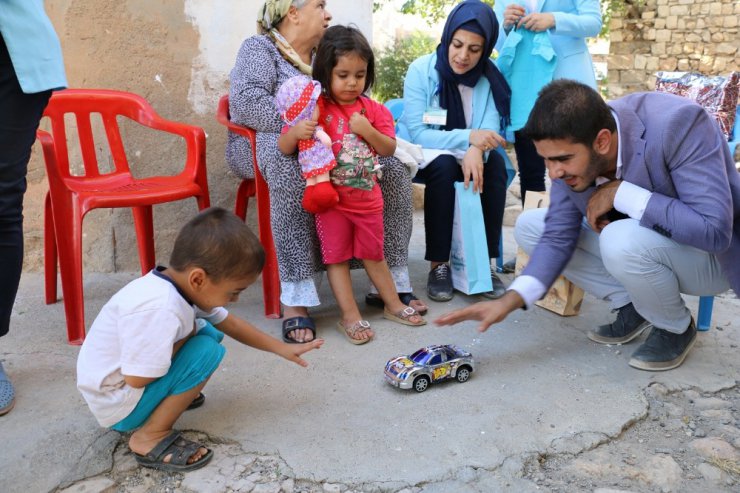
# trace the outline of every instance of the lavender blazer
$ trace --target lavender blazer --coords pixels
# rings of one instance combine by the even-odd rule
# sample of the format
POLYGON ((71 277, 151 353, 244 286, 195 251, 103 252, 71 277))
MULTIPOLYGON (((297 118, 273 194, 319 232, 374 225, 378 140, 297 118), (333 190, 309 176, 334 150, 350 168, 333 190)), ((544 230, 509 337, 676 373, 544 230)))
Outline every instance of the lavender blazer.
MULTIPOLYGON (((689 245, 716 255, 733 290, 740 296, 740 174, 736 169, 726 141, 714 120, 698 105, 684 98, 668 94, 649 92, 629 95, 609 103, 619 121, 619 138, 622 162, 622 179, 653 192, 640 223, 644 227, 649 228, 681 244, 689 245)), ((591 188, 581 193, 574 192, 560 180, 554 180, 551 189, 551 204, 546 216, 545 230, 523 274, 535 277, 549 287, 563 270, 574 252, 588 201, 595 189, 591 188)))

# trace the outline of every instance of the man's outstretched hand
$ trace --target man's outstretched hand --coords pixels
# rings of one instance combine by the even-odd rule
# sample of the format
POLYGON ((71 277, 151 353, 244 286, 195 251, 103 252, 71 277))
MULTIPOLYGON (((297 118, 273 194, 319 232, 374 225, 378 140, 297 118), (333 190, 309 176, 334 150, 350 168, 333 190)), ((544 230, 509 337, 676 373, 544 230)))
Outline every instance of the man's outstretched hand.
POLYGON ((502 298, 495 300, 476 303, 467 307, 447 313, 438 318, 434 322, 438 325, 453 325, 466 320, 475 320, 481 322, 477 329, 481 333, 486 331, 491 325, 500 322, 505 319, 508 314, 515 310, 524 306, 524 302, 520 295, 515 291, 509 290, 502 298))

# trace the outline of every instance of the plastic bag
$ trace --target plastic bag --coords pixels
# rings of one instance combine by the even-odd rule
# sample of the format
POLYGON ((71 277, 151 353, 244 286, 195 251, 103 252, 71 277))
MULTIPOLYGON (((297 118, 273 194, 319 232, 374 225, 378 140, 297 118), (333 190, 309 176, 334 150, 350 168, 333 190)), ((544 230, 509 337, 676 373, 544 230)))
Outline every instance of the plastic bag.
POLYGON ((466 191, 462 182, 456 182, 454 185, 456 192, 451 251, 450 255, 451 275, 453 287, 466 294, 474 294, 492 291, 491 269, 481 202, 479 194, 473 192, 472 182, 466 191))

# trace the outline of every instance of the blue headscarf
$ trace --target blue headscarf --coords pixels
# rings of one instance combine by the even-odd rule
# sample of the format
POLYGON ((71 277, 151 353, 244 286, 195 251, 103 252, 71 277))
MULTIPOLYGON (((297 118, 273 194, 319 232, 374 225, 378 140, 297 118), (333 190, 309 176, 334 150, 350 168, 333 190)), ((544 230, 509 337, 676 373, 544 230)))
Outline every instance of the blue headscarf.
POLYGON ((474 87, 482 75, 489 80, 496 107, 501 119, 501 131, 505 129, 510 120, 510 109, 511 91, 505 79, 490 59, 499 31, 498 21, 492 8, 478 0, 465 0, 453 8, 446 21, 440 43, 436 49, 437 59, 435 67, 440 77, 439 97, 441 107, 447 109, 447 122, 445 130, 466 128, 465 117, 458 85, 462 84, 469 87, 474 87), (464 74, 458 75, 451 69, 448 57, 449 47, 455 32, 460 29, 469 31, 482 36, 485 40, 481 58, 476 66, 464 74))

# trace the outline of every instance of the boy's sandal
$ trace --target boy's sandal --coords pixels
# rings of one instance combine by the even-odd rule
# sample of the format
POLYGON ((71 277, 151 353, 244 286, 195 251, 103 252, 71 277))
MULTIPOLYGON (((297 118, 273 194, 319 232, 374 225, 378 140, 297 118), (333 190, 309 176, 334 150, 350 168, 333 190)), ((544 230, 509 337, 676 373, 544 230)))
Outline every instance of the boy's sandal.
POLYGON ((365 339, 357 339, 356 337, 359 332, 366 330, 371 330, 371 326, 369 322, 365 320, 360 320, 349 326, 345 326, 340 320, 336 326, 337 330, 344 335, 353 345, 361 345, 366 343, 373 339, 373 335, 365 339))
POLYGON ((383 317, 390 320, 406 325, 413 326, 419 326, 424 325, 427 323, 415 309, 409 306, 397 313, 392 313, 386 309, 384 312, 383 317), (414 322, 410 319, 415 316, 419 316, 420 320, 419 322, 414 322))
MULTIPOLYGON (((284 342, 294 344, 301 344, 302 342, 289 337, 288 334, 294 330, 305 329, 309 330, 312 334, 313 338, 310 340, 316 339, 316 331, 314 322, 310 316, 302 317, 298 316, 289 318, 283 321, 282 326, 282 338, 284 342)), ((304 342, 310 342, 309 340, 304 342)))
POLYGON ((15 402, 15 392, 12 384, 6 375, 0 362, 0 416, 5 415, 13 409, 15 402))
POLYGON ((204 404, 205 400, 205 396, 202 392, 198 394, 198 395, 190 404, 186 409, 186 410, 190 410, 195 409, 200 407, 204 404))
MULTIPOLYGON (((421 315, 425 315, 429 308, 418 298, 411 292, 406 292, 404 293, 398 293, 400 301, 404 304, 413 308, 421 315), (412 306, 412 301, 418 301, 424 308, 416 308, 412 306)), ((381 297, 376 293, 368 293, 365 297, 365 303, 369 306, 380 308, 384 308, 385 306, 381 297)))
POLYGON ((172 431, 169 435, 162 440, 146 455, 133 454, 138 464, 145 467, 166 471, 177 472, 185 472, 201 468, 210 462, 213 457, 213 451, 207 448, 208 452, 198 460, 188 465, 188 461, 203 445, 185 438, 177 431, 172 431), (166 463, 164 459, 171 454, 170 460, 166 463))

